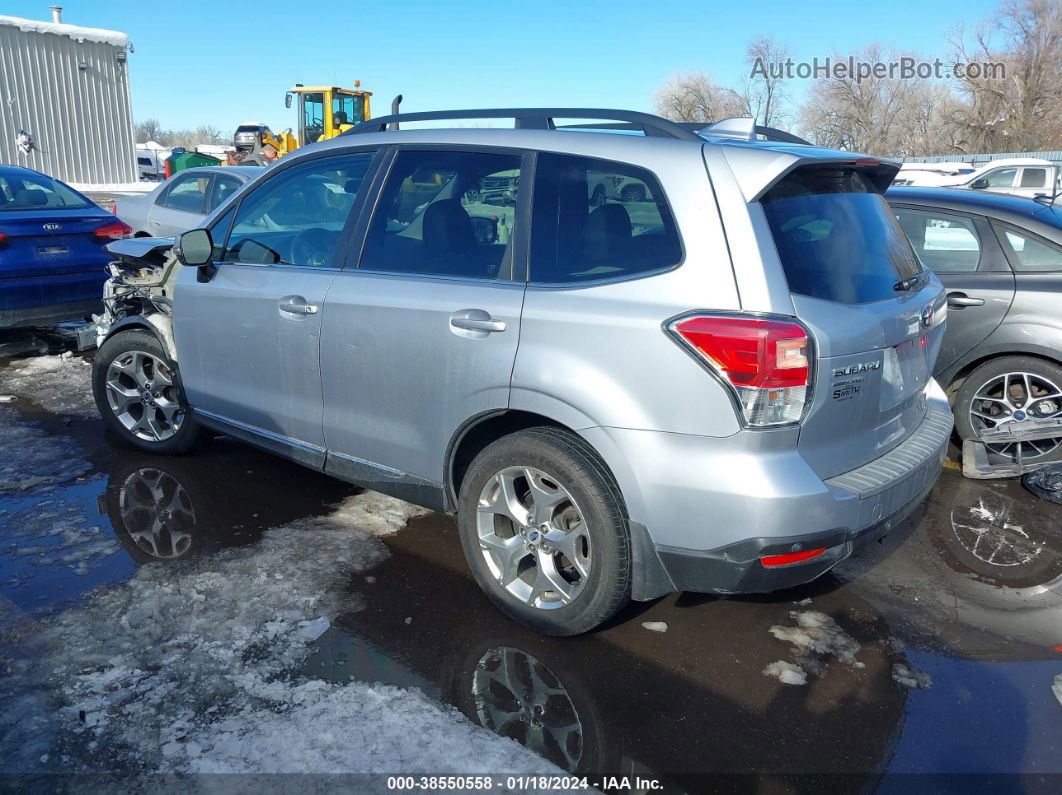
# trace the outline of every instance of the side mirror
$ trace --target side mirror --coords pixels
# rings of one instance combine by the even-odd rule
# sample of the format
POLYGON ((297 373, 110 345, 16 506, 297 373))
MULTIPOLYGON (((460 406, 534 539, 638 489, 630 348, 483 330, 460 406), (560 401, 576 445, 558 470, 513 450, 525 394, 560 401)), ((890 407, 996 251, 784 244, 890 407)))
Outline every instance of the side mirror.
POLYGON ((176 236, 173 251, 180 264, 192 267, 199 267, 211 264, 214 246, 210 232, 206 229, 194 229, 176 236))
POLYGON ((496 219, 490 217, 478 216, 471 216, 471 220, 476 241, 480 245, 489 245, 498 242, 498 223, 496 219))
POLYGON ((970 186, 973 189, 979 190, 984 189, 989 187, 989 183, 987 178, 980 178, 973 181, 970 186))
POLYGON ((288 91, 285 96, 285 107, 290 108, 292 104, 293 96, 292 92, 288 91))

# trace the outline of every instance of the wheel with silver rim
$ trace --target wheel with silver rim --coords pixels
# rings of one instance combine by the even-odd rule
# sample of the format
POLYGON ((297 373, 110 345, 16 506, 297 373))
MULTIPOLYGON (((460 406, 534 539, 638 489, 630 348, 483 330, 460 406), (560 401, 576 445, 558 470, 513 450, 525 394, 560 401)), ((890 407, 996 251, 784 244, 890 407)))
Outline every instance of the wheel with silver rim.
MULTIPOLYGON (((1006 429, 1016 431, 1033 426, 1037 421, 1062 419, 1062 368, 1050 362, 1032 357, 1004 357, 982 365, 969 374, 956 396, 956 428, 963 439, 981 439, 988 432, 1006 429)), ((986 444, 987 452, 997 461, 1021 461, 1025 463, 1056 459, 1062 454, 1062 434, 1054 436, 986 444)))
POLYGON ((485 562, 492 575, 507 592, 524 603, 542 609, 554 609, 571 603, 586 585, 592 566, 591 540, 585 520, 573 497, 555 476, 532 466, 504 468, 490 477, 481 490, 477 508, 476 522, 480 549, 485 562))
POLYGON ((169 473, 154 467, 144 467, 130 474, 118 489, 118 514, 120 522, 132 542, 145 556, 155 560, 174 560, 187 556, 192 549, 195 536, 196 516, 194 507, 184 486, 169 473))
POLYGON ((186 451, 194 442, 198 432, 181 390, 175 367, 155 336, 149 332, 137 329, 118 333, 106 341, 94 359, 93 388, 96 404, 106 424, 125 442, 141 449, 162 453, 186 451))
POLYGON ((572 635, 590 630, 617 612, 629 598, 631 571, 629 537, 623 501, 608 471, 585 443, 567 432, 548 427, 527 429, 501 438, 484 448, 471 463, 460 485, 458 524, 465 555, 480 586, 502 611, 546 635, 572 635))

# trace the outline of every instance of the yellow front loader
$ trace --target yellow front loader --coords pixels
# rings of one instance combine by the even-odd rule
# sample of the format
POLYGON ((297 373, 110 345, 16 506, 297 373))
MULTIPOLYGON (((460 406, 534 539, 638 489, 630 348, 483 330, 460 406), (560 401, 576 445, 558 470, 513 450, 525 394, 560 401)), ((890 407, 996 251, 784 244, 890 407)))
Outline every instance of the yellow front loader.
POLYGON ((305 86, 297 83, 285 96, 285 106, 289 108, 296 104, 297 124, 294 135, 291 128, 278 134, 267 130, 260 134, 260 146, 271 145, 276 148, 280 156, 306 145, 335 137, 356 124, 371 118, 370 100, 373 93, 360 89, 360 81, 355 81, 355 88, 351 89, 332 86, 305 86))

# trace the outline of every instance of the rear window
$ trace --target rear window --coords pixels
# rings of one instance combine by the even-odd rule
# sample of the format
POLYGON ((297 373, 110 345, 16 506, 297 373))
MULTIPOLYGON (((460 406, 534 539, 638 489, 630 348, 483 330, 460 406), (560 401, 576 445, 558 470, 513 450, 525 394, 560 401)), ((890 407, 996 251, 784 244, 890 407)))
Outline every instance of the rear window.
POLYGON ((888 205, 868 177, 856 170, 833 167, 812 167, 795 170, 764 194, 762 203, 791 292, 816 298, 849 304, 867 303, 895 296, 895 284, 917 274, 922 268, 888 205))
POLYGON ((44 208, 82 208, 90 206, 89 202, 64 184, 44 175, 5 174, 0 176, 0 211, 34 210, 44 208))
POLYGON ((567 284, 607 279, 631 278, 673 267, 682 260, 682 249, 676 225, 658 180, 646 170, 625 164, 576 156, 540 153, 537 159, 531 246, 531 282, 567 284))

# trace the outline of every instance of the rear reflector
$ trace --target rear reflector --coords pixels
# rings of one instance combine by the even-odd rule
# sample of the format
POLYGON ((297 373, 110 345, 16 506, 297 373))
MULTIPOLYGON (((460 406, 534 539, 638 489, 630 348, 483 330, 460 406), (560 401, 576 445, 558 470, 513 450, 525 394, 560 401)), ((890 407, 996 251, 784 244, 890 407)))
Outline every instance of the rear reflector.
POLYGON ((127 237, 132 231, 131 227, 118 219, 96 228, 93 233, 96 238, 103 240, 117 240, 127 237))
POLYGON ((766 567, 781 566, 806 561, 819 556, 826 552, 828 548, 816 548, 797 552, 774 555, 764 556, 760 558, 760 563, 766 567))
POLYGON ((0 247, 5 246, 9 240, 9 236, 6 233, 0 232, 0 247))
POLYGON ((810 397, 811 375, 810 340, 804 328, 796 323, 764 318, 696 315, 679 319, 668 326, 673 336, 709 365, 733 389, 748 425, 761 427, 799 422, 810 397))

